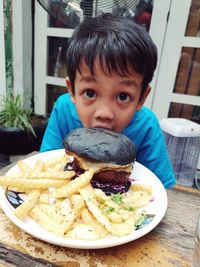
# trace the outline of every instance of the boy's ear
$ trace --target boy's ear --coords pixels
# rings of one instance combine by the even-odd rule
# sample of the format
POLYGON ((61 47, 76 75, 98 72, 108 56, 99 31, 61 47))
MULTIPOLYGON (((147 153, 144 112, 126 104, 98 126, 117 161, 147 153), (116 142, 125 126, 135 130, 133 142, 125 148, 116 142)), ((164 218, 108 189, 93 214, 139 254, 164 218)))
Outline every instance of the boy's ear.
POLYGON ((142 96, 142 97, 139 101, 137 106, 136 111, 139 111, 142 107, 151 90, 151 86, 149 85, 146 89, 142 96))
POLYGON ((68 76, 67 78, 66 76, 65 80, 67 88, 68 90, 71 86, 71 84, 68 76))
POLYGON ((74 94, 71 87, 71 83, 69 79, 69 77, 66 77, 65 79, 67 88, 68 90, 69 95, 70 93, 71 100, 74 104, 75 103, 75 99, 74 94))

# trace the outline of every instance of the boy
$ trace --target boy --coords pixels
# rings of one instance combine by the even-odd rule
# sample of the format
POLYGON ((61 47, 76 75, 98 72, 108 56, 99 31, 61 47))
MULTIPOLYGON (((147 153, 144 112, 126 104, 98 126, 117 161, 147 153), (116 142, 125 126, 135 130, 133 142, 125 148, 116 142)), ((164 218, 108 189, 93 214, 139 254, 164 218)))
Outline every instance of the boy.
POLYGON ((151 89, 149 84, 152 79, 157 62, 157 50, 148 33, 142 28, 131 20, 121 17, 116 17, 110 14, 104 14, 94 18, 89 18, 82 22, 75 30, 69 44, 67 55, 67 69, 69 78, 67 82, 69 94, 65 94, 60 97, 54 107, 42 142, 41 151, 63 148, 63 141, 65 136, 74 128, 87 127, 94 127, 110 129, 117 132, 121 132, 130 138, 135 144, 138 150, 136 160, 154 172, 159 178, 166 188, 172 187, 175 183, 175 179, 172 170, 167 154, 164 139, 158 121, 153 113, 143 106, 144 103, 151 89))

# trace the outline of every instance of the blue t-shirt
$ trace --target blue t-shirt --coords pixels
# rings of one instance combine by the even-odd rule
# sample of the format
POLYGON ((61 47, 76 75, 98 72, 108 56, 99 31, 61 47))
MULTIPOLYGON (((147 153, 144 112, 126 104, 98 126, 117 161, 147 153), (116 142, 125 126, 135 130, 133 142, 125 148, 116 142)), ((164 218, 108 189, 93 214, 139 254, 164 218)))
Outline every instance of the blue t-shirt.
MULTIPOLYGON (((158 121, 153 112, 145 107, 143 106, 141 110, 136 112, 128 127, 124 129, 122 133, 129 137, 133 141, 137 148, 136 161, 140 163, 152 171, 162 182, 165 188, 169 188, 175 185, 176 181, 173 172, 168 156, 164 139, 163 134, 158 121)), ((69 94, 68 93, 59 97, 55 105, 51 114, 47 128, 45 132, 40 151, 43 152, 45 151, 63 148, 63 141, 66 135, 73 129, 83 127, 76 111, 76 107, 71 101, 69 94)))

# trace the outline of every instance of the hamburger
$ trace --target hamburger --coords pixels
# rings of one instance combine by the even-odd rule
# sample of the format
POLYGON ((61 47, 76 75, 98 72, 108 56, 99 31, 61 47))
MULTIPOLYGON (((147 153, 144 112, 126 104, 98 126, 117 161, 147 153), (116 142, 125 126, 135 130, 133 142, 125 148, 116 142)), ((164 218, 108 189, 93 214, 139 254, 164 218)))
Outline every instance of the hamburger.
POLYGON ((96 128, 79 128, 70 132, 64 139, 64 146, 66 154, 71 156, 71 161, 66 164, 65 170, 74 170, 76 174, 75 178, 85 171, 92 168, 96 171, 91 181, 92 187, 102 189, 106 194, 127 192, 129 190, 131 183, 129 177, 131 173, 136 154, 136 147, 130 139, 124 135, 106 129, 96 128))

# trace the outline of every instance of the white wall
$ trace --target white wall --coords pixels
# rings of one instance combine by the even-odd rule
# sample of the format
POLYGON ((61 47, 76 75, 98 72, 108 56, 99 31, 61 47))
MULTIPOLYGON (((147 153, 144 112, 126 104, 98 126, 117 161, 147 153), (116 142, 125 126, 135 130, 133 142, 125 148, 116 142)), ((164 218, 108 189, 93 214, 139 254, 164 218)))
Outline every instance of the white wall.
POLYGON ((32 95, 32 36, 32 32, 31 9, 31 0, 15 0, 11 2, 13 6, 12 8, 13 12, 13 65, 14 81, 13 88, 15 93, 22 95, 25 101, 25 107, 30 107, 30 102, 32 95))

